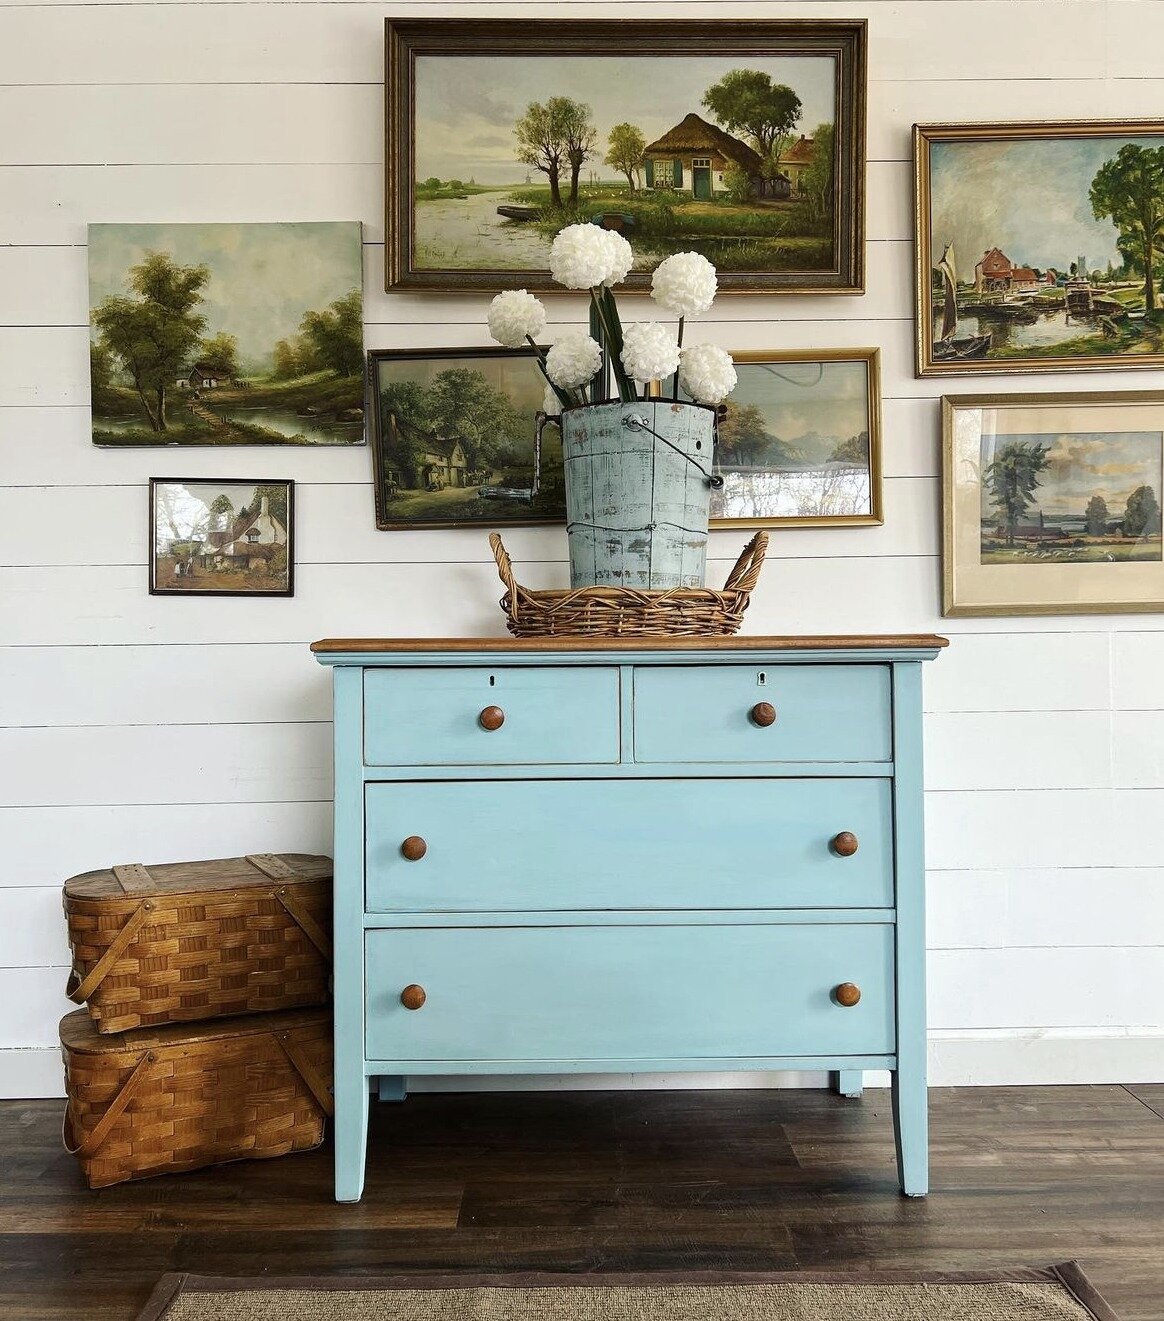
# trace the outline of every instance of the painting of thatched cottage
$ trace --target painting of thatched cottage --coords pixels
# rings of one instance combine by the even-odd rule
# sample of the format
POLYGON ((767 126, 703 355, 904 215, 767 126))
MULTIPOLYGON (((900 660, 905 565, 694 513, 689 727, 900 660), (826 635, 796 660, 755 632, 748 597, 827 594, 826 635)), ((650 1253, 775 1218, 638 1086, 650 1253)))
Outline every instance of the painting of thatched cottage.
POLYGON ((688 193, 696 200, 707 200, 733 192, 732 172, 746 176, 753 197, 788 199, 791 189, 788 176, 781 172, 770 178, 763 177, 761 156, 744 142, 694 113, 689 113, 677 124, 643 149, 643 164, 646 188, 688 193))
POLYGON ((271 512, 269 495, 263 494, 259 498, 255 509, 244 509, 241 515, 229 520, 229 526, 209 530, 198 556, 203 568, 228 568, 261 569, 272 559, 277 550, 286 546, 288 537, 286 525, 271 512))

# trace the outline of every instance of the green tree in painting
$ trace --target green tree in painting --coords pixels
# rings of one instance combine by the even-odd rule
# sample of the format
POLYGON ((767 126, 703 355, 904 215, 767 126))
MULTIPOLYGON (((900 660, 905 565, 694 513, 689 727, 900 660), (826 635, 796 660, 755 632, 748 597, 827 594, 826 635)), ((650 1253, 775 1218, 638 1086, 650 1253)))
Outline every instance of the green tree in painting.
POLYGON ((745 133, 753 139, 764 158, 773 164, 777 162, 800 119, 803 107, 797 94, 787 85, 773 82, 768 74, 755 70, 737 69, 729 72, 705 93, 701 104, 731 133, 745 133))
POLYGON ((139 400, 154 433, 166 432, 166 394, 170 382, 177 378, 199 341, 207 322, 197 311, 210 273, 206 265, 180 266, 164 253, 151 251, 136 265, 130 268, 128 282, 135 297, 107 296, 92 313, 92 319, 100 334, 100 343, 118 360, 130 377, 139 400))
POLYGON ((302 318, 301 331, 322 367, 344 377, 349 377, 361 371, 363 358, 362 335, 362 299, 359 289, 353 289, 342 298, 334 300, 325 311, 308 311, 302 318))
POLYGON ((861 431, 835 447, 829 458, 830 462, 853 464, 860 466, 868 465, 869 454, 868 431, 861 431))
POLYGON ((1032 504, 1034 493, 1040 484, 1040 475, 1047 466, 1048 458, 1046 450, 1041 445, 1013 441, 1001 446, 984 472, 984 481, 990 496, 992 506, 997 511, 1004 526, 1007 546, 1012 546, 1019 521, 1032 504))
POLYGON ((282 524, 285 529, 288 525, 288 487, 282 483, 256 485, 253 497, 254 507, 261 508, 262 498, 267 497, 269 513, 282 524))
POLYGON ((577 203, 578 181, 582 165, 593 149, 596 133, 591 121, 590 107, 566 97, 551 97, 545 103, 535 102, 528 105, 525 113, 513 127, 517 140, 517 160, 546 174, 549 185, 552 207, 562 209, 561 181, 564 173, 569 170, 571 185, 570 204, 577 203))
POLYGON ((610 131, 608 141, 608 150, 603 162, 626 176, 630 193, 636 192, 636 181, 643 162, 646 140, 642 132, 635 125, 626 122, 615 125, 610 131))
POLYGON ((228 527, 234 515, 234 506, 229 497, 224 493, 220 493, 212 502, 209 508, 210 518, 210 525, 212 529, 220 530, 228 527))
POLYGON ((1147 485, 1141 485, 1128 496, 1122 524, 1124 535, 1129 537, 1158 536, 1161 529, 1161 511, 1153 489, 1147 485))
POLYGON ((815 225, 831 224, 834 208, 834 180, 833 167, 834 145, 834 127, 830 124, 820 124, 813 133, 813 146, 810 162, 802 177, 802 185, 810 218, 815 225))
POLYGON ((304 374, 304 365, 301 341, 297 337, 277 340, 273 350, 273 376, 279 380, 288 380, 304 374))
POLYGON ((1085 511, 1086 529, 1088 534, 1092 536, 1100 536, 1105 534, 1109 515, 1107 503, 1102 496, 1096 494, 1091 497, 1085 511))
POLYGON ((380 411, 381 431, 391 464, 399 470, 407 486, 415 486, 419 478, 420 465, 418 444, 421 438, 429 434, 432 420, 428 402, 428 390, 416 381, 386 382, 380 389, 380 411))
POLYGON ((519 412, 505 395, 493 388, 480 372, 462 368, 450 368, 435 376, 426 401, 430 433, 442 439, 460 440, 470 470, 482 470, 496 462, 503 451, 529 433, 532 425, 529 419, 519 412))
POLYGON ((1126 260, 1130 255, 1144 282, 1145 310, 1150 313, 1156 310, 1156 271, 1164 241, 1164 147, 1148 148, 1130 143, 1120 148, 1116 156, 1104 163, 1092 180, 1089 196, 1095 218, 1109 217, 1120 232, 1120 248, 1126 260))
POLYGON ((571 109, 565 118, 565 135, 567 158, 570 168, 570 186, 569 205, 574 207, 578 203, 580 174, 584 162, 592 156, 597 142, 597 131, 592 121, 591 106, 576 102, 570 102, 571 109))
POLYGON ((221 376, 231 379, 237 378, 239 374, 238 349, 237 337, 225 332, 221 332, 204 340, 199 349, 199 357, 207 366, 217 370, 221 376))
POLYGON ((756 464, 767 456, 775 456, 770 460, 777 463, 791 456, 790 449, 768 431, 762 411, 755 405, 738 405, 729 403, 716 429, 717 452, 721 461, 731 466, 748 466, 756 464))

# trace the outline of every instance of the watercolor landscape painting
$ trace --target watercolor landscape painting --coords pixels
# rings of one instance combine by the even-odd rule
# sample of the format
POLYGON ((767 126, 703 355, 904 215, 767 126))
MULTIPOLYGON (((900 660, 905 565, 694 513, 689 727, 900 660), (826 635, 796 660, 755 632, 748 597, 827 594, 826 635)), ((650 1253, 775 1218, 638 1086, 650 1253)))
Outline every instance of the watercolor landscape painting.
POLYGON ((89 226, 90 345, 93 440, 97 445, 338 445, 363 443, 362 245, 358 222, 281 224, 98 224, 89 226))
POLYGON ((919 211, 919 372, 929 374, 1007 370, 1060 370, 1065 366, 1159 366, 1164 360, 1164 124, 1119 125, 971 125, 916 128, 919 211))

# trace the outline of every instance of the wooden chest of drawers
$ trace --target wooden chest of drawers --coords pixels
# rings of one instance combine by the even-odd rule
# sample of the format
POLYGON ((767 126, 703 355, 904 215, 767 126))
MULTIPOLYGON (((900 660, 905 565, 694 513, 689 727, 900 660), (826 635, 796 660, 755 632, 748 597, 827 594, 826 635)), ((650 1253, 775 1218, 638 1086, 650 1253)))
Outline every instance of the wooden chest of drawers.
POLYGON ((402 1095, 406 1075, 744 1069, 828 1069, 843 1092, 857 1092, 862 1069, 890 1069, 902 1191, 921 1196, 927 1189, 920 670, 945 640, 913 637, 553 642, 329 640, 312 648, 335 672, 335 1000, 336 1198, 356 1201, 362 1193, 370 1080, 380 1078, 382 1095, 402 1095))

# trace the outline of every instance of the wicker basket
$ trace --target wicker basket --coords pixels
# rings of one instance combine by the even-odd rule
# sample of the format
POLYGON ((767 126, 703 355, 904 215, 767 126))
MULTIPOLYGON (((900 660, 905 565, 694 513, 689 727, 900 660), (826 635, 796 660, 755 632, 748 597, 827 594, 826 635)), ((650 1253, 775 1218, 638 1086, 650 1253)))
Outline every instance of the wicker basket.
POLYGON ((760 531, 748 542, 721 591, 705 588, 681 588, 659 591, 606 587, 534 591, 517 584, 509 555, 496 531, 488 537, 506 591, 500 602, 510 633, 523 638, 559 636, 730 636, 738 631, 760 572, 767 545, 767 532, 760 531))
POLYGON ((68 1098, 64 1124, 65 1149, 79 1158, 88 1186, 97 1188, 129 1180, 248 1158, 265 1158, 313 1149, 324 1139, 325 1117, 334 1111, 330 1089, 332 1074, 331 1013, 320 1009, 250 1016, 210 1025, 143 1029, 112 1037, 98 1035, 85 1011, 72 1012, 60 1022, 60 1037, 68 1098))
POLYGON ((331 960, 331 859, 301 854, 266 855, 152 866, 136 864, 78 875, 64 884, 64 901, 74 965, 66 993, 77 1004, 86 1003, 98 1032, 111 1033, 146 1026, 324 1004, 328 1001, 331 960))

